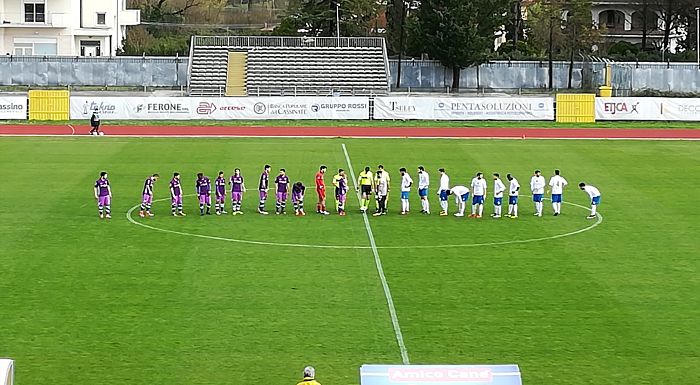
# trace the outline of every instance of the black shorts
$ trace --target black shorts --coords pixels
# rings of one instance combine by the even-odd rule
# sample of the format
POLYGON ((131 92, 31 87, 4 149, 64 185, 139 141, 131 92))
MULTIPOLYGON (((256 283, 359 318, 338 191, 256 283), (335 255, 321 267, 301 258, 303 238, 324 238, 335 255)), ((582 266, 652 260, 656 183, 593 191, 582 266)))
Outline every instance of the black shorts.
POLYGON ((370 185, 361 185, 361 192, 364 194, 368 194, 369 196, 372 192, 372 186, 370 185))

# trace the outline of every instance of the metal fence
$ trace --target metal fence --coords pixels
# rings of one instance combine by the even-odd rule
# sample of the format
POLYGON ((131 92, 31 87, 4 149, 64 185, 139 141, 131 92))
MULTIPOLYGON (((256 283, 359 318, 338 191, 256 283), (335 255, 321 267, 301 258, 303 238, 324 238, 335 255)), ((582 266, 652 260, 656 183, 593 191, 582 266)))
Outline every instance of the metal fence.
MULTIPOLYGON (((98 86, 121 87, 156 87, 175 88, 187 86, 189 61, 187 57, 72 57, 50 56, 0 56, 0 86, 98 86)), ((611 63, 613 87, 617 96, 647 90, 684 93, 700 93, 700 69, 693 63, 633 63, 611 63)), ((546 90, 548 83, 548 65, 546 61, 536 62, 503 62, 490 63, 462 70, 460 85, 465 90, 495 90, 514 93, 527 90, 546 90)), ((452 72, 434 60, 402 60, 401 90, 409 88, 418 91, 444 91, 451 86, 452 72)), ((578 89, 603 85, 605 62, 575 62, 573 71, 572 88, 578 89)), ((553 68, 554 89, 564 89, 568 87, 569 64, 565 62, 555 62, 553 68)), ((389 60, 392 90, 396 86, 397 60, 389 60)), ((286 44, 301 40, 287 38, 286 44)), ((345 39, 347 44, 352 44, 349 39, 345 39)), ((380 44, 383 39, 376 39, 380 44)))
POLYGON ((193 36, 194 46, 237 47, 252 47, 256 46, 271 47, 382 47, 384 43, 384 39, 380 37, 343 37, 339 38, 335 37, 286 37, 264 36, 193 36))
MULTIPOLYGON (((688 63, 609 63, 612 68, 612 85, 617 94, 621 95, 648 90, 668 92, 700 93, 700 69, 696 64, 688 63)), ((549 80, 549 70, 547 61, 530 61, 514 62, 501 61, 483 64, 477 67, 463 69, 460 76, 460 88, 468 90, 547 90, 549 80)), ((413 89, 417 91, 430 89, 437 90, 451 87, 452 71, 436 61, 428 60, 402 60, 400 89, 413 89)), ((572 74, 572 88, 596 87, 604 83, 606 62, 574 62, 572 74)), ((568 88, 569 70, 569 62, 553 62, 553 88, 558 89, 568 88)), ((398 61, 392 59, 390 62, 392 90, 396 88, 396 77, 398 61)))
POLYGON ((179 87, 188 85, 187 72, 190 59, 182 57, 73 57, 51 56, 0 56, 0 86, 101 86, 124 87, 179 87))

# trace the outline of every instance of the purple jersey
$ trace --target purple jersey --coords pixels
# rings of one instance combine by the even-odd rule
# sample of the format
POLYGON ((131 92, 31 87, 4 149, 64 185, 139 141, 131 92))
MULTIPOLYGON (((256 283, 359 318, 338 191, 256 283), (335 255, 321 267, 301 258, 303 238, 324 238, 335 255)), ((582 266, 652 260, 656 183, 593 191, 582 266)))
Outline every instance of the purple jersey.
POLYGON ((230 177, 231 191, 234 192, 238 193, 243 191, 243 186, 244 180, 242 176, 239 176, 233 175, 230 177))
POLYGON ((143 190, 143 195, 147 195, 152 196, 153 194, 153 187, 154 181, 153 177, 149 177, 145 180, 143 190))
POLYGON ((210 193, 211 187, 211 183, 208 177, 204 176, 206 177, 200 178, 198 178, 196 182, 196 189, 198 194, 201 195, 205 195, 210 193))
POLYGON ((260 177, 259 186, 259 190, 265 190, 269 188, 269 173, 267 172, 263 172, 260 177))
POLYGON ((292 187, 292 195, 295 196, 303 196, 305 192, 305 187, 304 185, 300 185, 294 184, 292 187))
POLYGON ((338 187, 336 187, 336 195, 342 195, 346 194, 347 190, 347 182, 345 177, 338 179, 338 187))
POLYGON ((181 189, 181 184, 179 178, 173 178, 170 182, 170 187, 173 196, 179 196, 182 194, 181 189))
POLYGON ((109 196, 109 186, 110 184, 107 178, 102 178, 101 176, 95 183, 94 187, 98 189, 98 196, 101 197, 109 196))
POLYGON ((287 175, 280 175, 276 177, 275 182, 277 185, 277 192, 286 192, 288 191, 288 187, 289 179, 287 175))
POLYGON ((215 181, 216 193, 217 196, 221 196, 225 195, 226 189, 226 181, 224 177, 217 177, 215 181))

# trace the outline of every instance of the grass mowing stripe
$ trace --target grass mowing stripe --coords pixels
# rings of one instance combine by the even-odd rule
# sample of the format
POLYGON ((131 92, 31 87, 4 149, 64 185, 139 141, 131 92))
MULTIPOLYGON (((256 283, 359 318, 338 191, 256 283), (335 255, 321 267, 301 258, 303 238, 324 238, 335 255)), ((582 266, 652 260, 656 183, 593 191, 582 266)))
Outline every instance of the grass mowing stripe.
MULTIPOLYGON (((389 310, 393 328, 394 329, 403 364, 408 365, 410 362, 407 350, 404 341, 393 300, 389 286, 384 273, 382 264, 368 218, 365 211, 362 215, 374 257, 376 267, 378 272, 385 296, 389 310)), ((345 144, 341 143, 342 147, 351 177, 358 201, 361 205, 361 201, 353 167, 345 144)))

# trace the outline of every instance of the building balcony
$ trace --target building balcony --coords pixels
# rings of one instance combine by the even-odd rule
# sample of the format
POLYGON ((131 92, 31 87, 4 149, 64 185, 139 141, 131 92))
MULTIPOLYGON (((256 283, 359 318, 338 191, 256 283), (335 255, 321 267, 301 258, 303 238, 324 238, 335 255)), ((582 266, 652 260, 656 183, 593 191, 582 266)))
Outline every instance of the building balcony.
POLYGON ((55 28, 64 29, 69 27, 71 14, 63 13, 41 13, 33 14, 11 13, 0 13, 0 28, 55 28))

